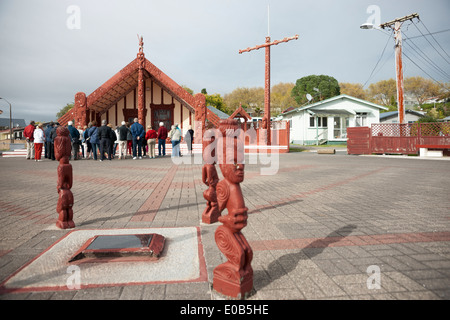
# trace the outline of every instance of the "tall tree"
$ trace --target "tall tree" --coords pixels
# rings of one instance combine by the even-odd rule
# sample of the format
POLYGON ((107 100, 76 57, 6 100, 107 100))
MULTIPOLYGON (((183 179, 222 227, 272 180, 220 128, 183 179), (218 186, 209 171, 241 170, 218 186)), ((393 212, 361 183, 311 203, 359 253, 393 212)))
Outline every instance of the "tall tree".
POLYGON ((404 80, 404 84, 405 92, 411 95, 416 99, 418 104, 421 105, 427 100, 431 98, 436 97, 441 93, 441 86, 436 83, 430 79, 426 79, 419 76, 415 77, 409 77, 404 80))
POLYGON ((228 109, 232 111, 236 110, 241 103, 243 107, 249 107, 254 108, 258 107, 264 109, 264 88, 260 87, 249 88, 241 87, 234 90, 230 93, 225 95, 224 98, 225 103, 228 109))
POLYGON ((354 97, 365 100, 367 99, 367 93, 362 84, 356 83, 339 83, 340 89, 341 94, 345 94, 354 97))
POLYGON ((292 83, 280 83, 273 86, 271 90, 271 110, 273 114, 278 114, 289 107, 296 105, 296 101, 291 95, 292 90, 295 85, 292 83))
POLYGON ((330 98, 334 96, 340 95, 340 89, 338 81, 334 78, 330 76, 324 75, 310 75, 297 80, 296 83, 291 92, 291 95, 300 106, 308 101, 305 95, 309 94, 319 101, 324 100, 330 98))
POLYGON ((391 105, 391 100, 396 101, 397 92, 396 87, 396 81, 392 78, 388 80, 382 80, 376 83, 370 84, 368 91, 369 100, 380 105, 387 106, 391 105))
POLYGON ((220 94, 216 94, 210 95, 208 94, 204 94, 206 99, 206 105, 208 105, 212 106, 221 111, 228 114, 231 114, 229 109, 226 106, 224 102, 224 100, 220 94))

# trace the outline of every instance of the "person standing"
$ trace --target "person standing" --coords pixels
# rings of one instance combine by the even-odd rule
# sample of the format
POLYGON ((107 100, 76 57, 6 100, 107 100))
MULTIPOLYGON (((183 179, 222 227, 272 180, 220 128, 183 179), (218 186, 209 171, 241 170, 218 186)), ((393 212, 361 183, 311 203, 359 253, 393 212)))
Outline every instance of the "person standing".
POLYGON ((73 122, 69 120, 68 124, 68 128, 70 135, 72 147, 72 151, 73 157, 74 160, 78 160, 79 155, 80 141, 80 134, 78 130, 73 126, 73 122))
POLYGON ((157 134, 155 130, 154 131, 150 125, 146 127, 148 128, 148 130, 145 137, 146 137, 147 141, 149 158, 155 158, 155 150, 157 134))
POLYGON ((45 139, 44 131, 42 130, 43 124, 39 123, 33 133, 34 144, 35 152, 35 161, 42 161, 41 158, 42 150, 45 139))
POLYGON ((127 122, 126 125, 128 129, 127 140, 127 151, 128 155, 132 156, 132 150, 133 138, 131 133, 130 126, 131 126, 129 122, 127 122))
POLYGON ((85 158, 87 159, 92 158, 92 146, 90 140, 89 134, 89 130, 92 126, 92 122, 90 122, 87 124, 89 125, 84 127, 83 139, 86 147, 86 151, 85 158))
POLYGON ((96 161, 97 159, 97 154, 99 147, 99 142, 98 131, 97 122, 93 120, 91 128, 89 130, 89 140, 91 144, 93 155, 94 160, 96 161))
POLYGON ((81 126, 78 126, 77 129, 78 130, 80 135, 79 137, 81 153, 81 159, 85 158, 85 150, 86 150, 83 136, 84 132, 84 131, 81 126))
POLYGON ((164 127, 164 123, 162 122, 160 122, 157 136, 158 140, 158 147, 159 157, 167 155, 166 154, 165 150, 166 140, 168 136, 168 130, 164 127), (162 154, 161 151, 161 146, 162 148, 162 154))
POLYGON ((194 132, 191 125, 189 125, 188 130, 185 135, 184 140, 185 140, 187 145, 188 151, 189 154, 192 155, 193 144, 194 136, 194 132))
POLYGON ((109 149, 110 159, 108 160, 114 159, 117 143, 116 144, 117 139, 117 135, 114 129, 112 124, 108 124, 107 126, 111 129, 110 132, 110 140, 109 149))
POLYGON ((23 134, 26 140, 27 152, 26 160, 35 158, 34 140, 33 133, 34 135, 35 126, 35 122, 32 120, 29 125, 25 127, 23 134))
POLYGON ((115 157, 115 153, 116 155, 118 145, 119 143, 118 136, 119 138, 119 128, 120 127, 116 126, 115 130, 113 130, 115 134, 115 138, 116 138, 114 142, 113 150, 112 154, 113 160, 115 157))
POLYGON ((175 157, 179 157, 180 155, 180 147, 181 131, 178 127, 178 124, 174 124, 176 125, 172 126, 172 130, 170 131, 169 136, 172 142, 172 158, 175 157))
POLYGON ((140 159, 142 159, 142 141, 145 135, 145 131, 144 128, 139 122, 138 118, 135 118, 133 124, 130 129, 133 139, 133 160, 136 160, 137 155, 140 159))
POLYGON ((54 157, 53 152, 54 152, 51 138, 51 134, 54 124, 53 122, 50 122, 44 131, 45 139, 45 158, 50 159, 51 159, 54 157))
POLYGON ((107 126, 107 122, 106 120, 102 120, 102 126, 98 128, 98 136, 100 143, 100 161, 106 160, 105 159, 105 151, 108 155, 108 160, 111 160, 111 139, 112 135, 110 131, 111 131, 111 127, 107 126))
POLYGON ((51 157, 52 161, 55 161, 54 142, 56 137, 57 137, 57 133, 56 131, 60 123, 56 122, 53 127, 50 134, 51 144, 52 153, 51 157))
POLYGON ((118 129, 118 133, 119 151, 119 155, 118 159, 125 159, 126 157, 127 141, 127 137, 129 130, 127 126, 125 121, 122 121, 121 125, 118 129))

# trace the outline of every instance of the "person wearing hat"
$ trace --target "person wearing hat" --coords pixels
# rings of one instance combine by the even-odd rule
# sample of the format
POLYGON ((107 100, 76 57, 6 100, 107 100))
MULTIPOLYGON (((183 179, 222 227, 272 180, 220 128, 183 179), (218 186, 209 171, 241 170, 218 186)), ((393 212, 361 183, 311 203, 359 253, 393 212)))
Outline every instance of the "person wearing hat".
POLYGON ((35 126, 35 122, 32 120, 29 125, 25 127, 23 134, 26 140, 27 151, 26 160, 35 158, 34 138, 33 133, 34 135, 35 126))

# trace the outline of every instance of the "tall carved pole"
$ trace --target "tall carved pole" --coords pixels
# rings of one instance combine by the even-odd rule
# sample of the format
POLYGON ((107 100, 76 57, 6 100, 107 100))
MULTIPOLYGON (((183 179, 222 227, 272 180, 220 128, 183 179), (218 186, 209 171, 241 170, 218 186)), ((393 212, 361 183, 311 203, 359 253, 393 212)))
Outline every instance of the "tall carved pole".
POLYGON ((76 127, 80 126, 82 127, 88 124, 89 120, 89 118, 87 106, 87 101, 86 94, 83 92, 78 92, 75 96, 74 106, 75 110, 75 123, 76 127))
MULTIPOLYGON (((194 96, 195 102, 195 113, 194 130, 195 134, 194 139, 194 143, 198 144, 202 144, 203 142, 203 136, 205 132, 206 129, 205 124, 206 126, 207 110, 206 103, 206 99, 204 95, 200 93, 198 93, 194 96)), ((203 150, 205 148, 204 144, 203 146, 203 150)))
POLYGON ((216 191, 220 213, 226 208, 228 212, 227 215, 219 217, 219 221, 223 224, 217 228, 215 235, 215 240, 218 247, 228 260, 214 269, 213 288, 218 292, 227 296, 240 299, 244 298, 249 295, 253 288, 253 271, 251 264, 253 253, 251 248, 241 231, 247 224, 247 213, 248 209, 245 204, 240 184, 244 179, 244 164, 238 162, 239 156, 236 150, 236 142, 239 143, 233 136, 239 127, 237 120, 227 119, 220 122, 220 131, 222 135, 223 145, 223 158, 219 165, 224 178, 217 185, 216 191), (233 155, 231 164, 226 161, 233 155))
POLYGON ((145 123, 145 103, 144 99, 145 87, 144 73, 145 61, 145 56, 143 50, 143 39, 142 35, 139 39, 139 51, 137 55, 139 65, 138 74, 138 117, 139 121, 143 126, 145 123))
POLYGON ((72 171, 72 167, 69 161, 71 153, 71 141, 69 137, 69 130, 63 126, 59 126, 57 129, 57 136, 54 141, 55 159, 60 162, 57 171, 58 176, 57 183, 57 189, 59 197, 56 210, 59 215, 56 224, 57 227, 63 229, 72 228, 76 227, 73 221, 73 209, 74 199, 71 191, 73 179, 72 171))
POLYGON ((239 54, 242 54, 244 52, 249 52, 253 50, 258 50, 265 47, 265 83, 264 116, 262 120, 262 125, 264 141, 267 145, 271 145, 271 135, 270 124, 271 126, 270 117, 271 119, 270 100, 270 47, 273 45, 277 45, 280 43, 287 42, 292 40, 296 40, 300 37, 296 34, 295 36, 278 40, 272 42, 269 36, 266 37, 265 44, 241 50, 239 50, 239 54))

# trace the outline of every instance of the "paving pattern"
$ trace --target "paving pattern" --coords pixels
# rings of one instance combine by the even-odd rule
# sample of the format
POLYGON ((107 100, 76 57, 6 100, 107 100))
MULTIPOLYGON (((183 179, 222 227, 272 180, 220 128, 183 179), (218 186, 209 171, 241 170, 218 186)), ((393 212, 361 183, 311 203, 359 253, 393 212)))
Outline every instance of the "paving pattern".
MULTIPOLYGON (((249 214, 248 224, 243 232, 253 249, 254 293, 249 300, 284 299, 450 299, 450 161, 424 160, 418 158, 349 156, 342 152, 331 155, 301 152, 279 155, 276 175, 261 175, 261 168, 269 164, 246 164, 246 176, 242 188, 249 214)), ((207 188, 201 182, 201 164, 174 164, 169 157, 155 159, 99 161, 87 160, 72 161, 74 181, 73 189, 75 230, 60 230, 56 228, 56 175, 57 161, 36 162, 19 158, 0 158, 0 281, 4 286, 0 293, 0 299, 159 299, 172 300, 195 299, 208 300, 218 298, 211 290, 213 269, 225 260, 214 243, 214 233, 219 223, 208 225, 200 223, 204 206, 203 191, 207 188), (89 286, 81 281, 81 288, 25 289, 33 280, 16 283, 17 290, 5 290, 9 281, 13 281, 27 265, 41 257, 71 232, 99 230, 128 231, 148 228, 165 231, 186 228, 198 230, 199 270, 204 267, 206 274, 193 280, 125 282, 112 280, 104 285, 89 286)), ((45 267, 41 274, 35 271, 35 278, 46 277, 45 267)), ((181 261, 179 268, 187 268, 181 261)))

